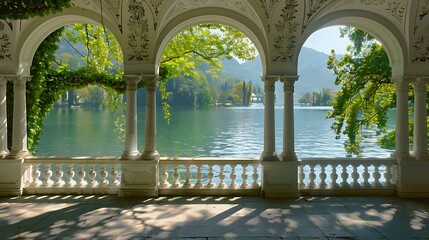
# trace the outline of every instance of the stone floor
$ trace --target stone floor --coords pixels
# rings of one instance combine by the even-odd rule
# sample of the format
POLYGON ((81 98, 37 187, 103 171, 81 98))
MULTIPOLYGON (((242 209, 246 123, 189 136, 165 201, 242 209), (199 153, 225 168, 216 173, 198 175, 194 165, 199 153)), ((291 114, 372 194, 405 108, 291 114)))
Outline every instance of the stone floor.
POLYGON ((145 199, 126 199, 109 196, 23 196, 14 198, 0 198, 0 239, 226 239, 230 238, 251 239, 419 239, 429 239, 429 200, 406 200, 393 197, 320 197, 283 200, 266 199, 255 197, 164 197, 145 199))

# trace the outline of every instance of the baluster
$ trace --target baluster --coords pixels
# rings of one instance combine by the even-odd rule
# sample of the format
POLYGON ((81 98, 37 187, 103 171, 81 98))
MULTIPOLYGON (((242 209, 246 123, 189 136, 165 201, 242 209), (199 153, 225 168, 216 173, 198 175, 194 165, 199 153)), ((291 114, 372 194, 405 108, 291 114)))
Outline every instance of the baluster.
POLYGON ((162 182, 161 187, 165 188, 169 187, 168 176, 169 176, 168 171, 168 165, 162 165, 160 166, 162 174, 161 175, 162 182))
POLYGON ((258 179, 259 177, 258 172, 258 168, 259 164, 252 164, 253 169, 252 178, 253 179, 252 188, 257 188, 261 186, 258 183, 258 179))
POLYGON ((374 170, 373 174, 374 182, 374 186, 379 187, 383 186, 382 185, 380 182, 381 175, 379 171, 380 164, 374 164, 374 170))
POLYGON ((44 176, 44 180, 42 184, 43 187, 49 187, 52 183, 52 182, 50 178, 52 177, 51 164, 49 163, 44 165, 46 166, 45 167, 43 175, 44 176))
POLYGON ((39 178, 41 174, 39 170, 39 165, 41 165, 37 163, 33 163, 32 166, 32 170, 31 174, 32 178, 32 181, 30 185, 32 187, 37 187, 40 183, 41 182, 39 178))
POLYGON ((333 164, 331 164, 332 169, 332 173, 330 175, 332 181, 331 185, 331 189, 337 189, 339 188, 339 184, 337 182, 338 177, 337 170, 337 165, 333 164))
POLYGON ((316 165, 314 164, 309 164, 310 169, 310 173, 309 176, 310 182, 308 186, 310 188, 314 188, 316 187, 315 180, 316 179, 315 168, 316 165))
POLYGON ((180 166, 176 165, 175 165, 173 169, 174 169, 173 172, 173 182, 172 186, 171 184, 172 188, 176 188, 179 187, 179 176, 178 167, 180 166))
POLYGON ((106 164, 101 164, 100 175, 100 181, 98 186, 100 187, 104 187, 108 185, 110 183, 107 181, 108 173, 106 170, 106 164))
POLYGON ((364 178, 363 186, 366 188, 370 188, 371 186, 371 184, 369 182, 370 175, 368 169, 370 164, 366 163, 364 165, 363 163, 364 171, 362 174, 363 180, 364 178))
POLYGON ((386 180, 385 185, 388 186, 392 186, 392 180, 393 176, 392 171, 392 167, 390 167, 390 166, 386 164, 386 170, 384 174, 385 182, 386 180))
POLYGON ((117 164, 112 164, 111 169, 111 174, 110 172, 111 180, 109 186, 118 186, 119 184, 118 177, 119 175, 117 169, 117 164))
POLYGON ((345 165, 341 165, 343 169, 341 174, 342 180, 341 184, 341 188, 350 188, 350 183, 349 185, 348 180, 349 174, 347 172, 347 168, 348 164, 343 164, 345 165))
POLYGON ((324 189, 326 189, 327 186, 326 181, 327 175, 325 171, 326 171, 325 168, 326 168, 326 164, 320 164, 321 170, 320 174, 319 175, 320 180, 319 187, 319 188, 324 189))
POLYGON ((66 179, 65 184, 64 182, 64 187, 71 187, 74 183, 73 178, 75 174, 74 170, 73 169, 74 164, 72 162, 71 164, 67 164, 66 179))
POLYGON ((62 170, 62 165, 63 164, 59 163, 54 165, 56 165, 56 170, 54 176, 54 181, 53 186, 55 187, 59 187, 64 184, 64 180, 63 182, 62 178, 64 174, 64 172, 62 170))
POLYGON ((190 165, 186 165, 186 167, 185 165, 186 171, 184 175, 185 179, 185 181, 183 185, 183 188, 189 188, 191 186, 190 181, 190 175, 191 177, 190 170, 190 165))
POLYGON ((96 186, 97 182, 95 179, 97 174, 96 173, 95 168, 95 164, 90 164, 89 167, 90 168, 88 174, 88 182, 87 186, 90 187, 96 186))
POLYGON ((236 181, 235 167, 236 169, 237 164, 230 164, 231 168, 230 178, 231 182, 230 183, 229 188, 235 188, 236 186, 235 179, 236 181))
POLYGON ((201 183, 202 177, 201 169, 202 165, 200 164, 196 164, 197 168, 196 178, 196 182, 194 186, 195 188, 199 188, 202 187, 202 181, 201 183))
POLYGON ((303 188, 301 189, 305 188, 305 187, 304 178, 305 180, 304 166, 302 163, 299 167, 299 175, 298 173, 299 179, 299 188, 303 188))
POLYGON ((214 176, 213 169, 213 164, 209 164, 208 180, 208 182, 206 186, 206 187, 210 188, 214 186, 213 181, 214 176))
POLYGON ((352 175, 353 183, 353 188, 360 188, 361 186, 358 180, 360 175, 359 174, 357 169, 359 164, 354 163, 353 165, 352 163, 353 171, 351 175, 352 175))
POLYGON ((223 188, 227 185, 224 182, 225 176, 226 176, 224 172, 224 167, 226 166, 222 163, 220 166, 219 178, 220 182, 219 183, 218 188, 223 188))
POLYGON ((85 185, 86 185, 85 177, 86 175, 84 168, 84 164, 79 164, 79 169, 77 175, 77 180, 76 185, 77 187, 81 187, 85 185))
POLYGON ((248 187, 249 185, 247 183, 248 174, 247 173, 247 164, 241 164, 243 171, 241 176, 242 178, 242 185, 241 183, 240 188, 243 188, 244 189, 248 187))

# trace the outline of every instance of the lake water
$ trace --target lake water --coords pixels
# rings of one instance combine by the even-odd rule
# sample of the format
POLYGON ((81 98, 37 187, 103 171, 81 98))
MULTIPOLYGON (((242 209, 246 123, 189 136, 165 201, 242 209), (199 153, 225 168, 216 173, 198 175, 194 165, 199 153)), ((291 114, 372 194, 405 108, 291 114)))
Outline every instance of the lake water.
MULTIPOLYGON (((204 109, 182 108, 172 108, 169 126, 162 117, 161 108, 157 112, 157 149, 161 156, 170 156, 191 157, 195 156, 208 157, 259 157, 263 149, 263 128, 264 110, 262 104, 254 104, 249 107, 229 107, 204 109)), ((120 156, 124 148, 124 143, 118 140, 118 136, 115 132, 114 121, 117 115, 109 110, 77 108, 79 109, 54 109, 45 121, 45 126, 36 155, 41 156, 120 156)), ((328 108, 295 107, 295 147, 298 157, 345 157, 346 153, 343 149, 343 139, 335 140, 335 134, 330 128, 332 120, 326 118, 328 108)), ((362 157, 388 157, 392 151, 383 149, 377 146, 375 137, 369 130, 362 157)), ((276 122, 276 149, 279 155, 282 151, 282 131, 283 111, 282 106, 276 106, 275 114, 276 122)), ((139 150, 143 150, 144 128, 144 108, 138 108, 139 150)), ((394 119, 389 120, 391 127, 394 119)))

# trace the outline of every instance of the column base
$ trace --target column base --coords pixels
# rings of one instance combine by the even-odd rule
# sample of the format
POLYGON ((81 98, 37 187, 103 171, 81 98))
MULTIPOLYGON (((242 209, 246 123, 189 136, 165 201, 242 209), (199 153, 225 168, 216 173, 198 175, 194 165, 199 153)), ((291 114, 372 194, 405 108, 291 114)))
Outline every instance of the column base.
POLYGON ((23 191, 22 185, 23 181, 23 159, 4 159, 0 161, 0 196, 18 196, 22 195, 23 191))
POLYGON ((31 154, 28 150, 22 151, 18 151, 12 150, 8 156, 7 157, 7 158, 12 159, 21 159, 31 156, 31 154))
POLYGON ((146 151, 140 156, 140 160, 145 160, 150 161, 159 160, 159 153, 156 151, 151 152, 147 151, 146 151))
POLYGON ((263 171, 262 182, 262 196, 269 198, 296 198, 300 196, 300 193, 298 187, 298 167, 299 163, 298 161, 268 162, 263 161, 262 164, 263 171))
POLYGON ((289 153, 287 153, 283 152, 280 157, 281 161, 296 161, 298 160, 297 156, 295 152, 289 153))
POLYGON ((398 196, 406 198, 429 198, 429 182, 427 181, 427 177, 429 170, 429 161, 409 160, 405 161, 399 161, 397 165, 397 170, 398 178, 396 186, 398 196))
POLYGON ((395 152, 390 155, 390 159, 391 158, 398 160, 396 161, 409 160, 414 158, 408 153, 397 153, 395 152))
POLYGON ((263 161, 279 161, 279 157, 278 157, 276 152, 263 152, 260 158, 262 162, 263 161))
POLYGON ((135 160, 139 158, 140 156, 140 152, 138 151, 124 151, 122 155, 121 154, 121 159, 128 160, 135 160))
POLYGON ((1 151, 0 152, 0 158, 5 158, 9 155, 9 151, 5 150, 1 151))
POLYGON ((428 161, 429 159, 429 154, 427 152, 419 153, 413 153, 415 152, 411 153, 411 156, 417 160, 422 161, 428 161))
POLYGON ((124 160, 120 160, 121 166, 121 187, 118 194, 121 197, 154 197, 158 196, 158 160, 148 161, 139 161, 141 160, 134 161, 124 160))

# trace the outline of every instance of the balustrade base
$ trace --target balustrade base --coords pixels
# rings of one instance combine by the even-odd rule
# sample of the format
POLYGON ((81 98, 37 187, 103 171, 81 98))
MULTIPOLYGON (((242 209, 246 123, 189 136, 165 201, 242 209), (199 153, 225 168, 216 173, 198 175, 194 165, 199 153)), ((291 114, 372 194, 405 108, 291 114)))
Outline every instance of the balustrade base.
POLYGON ((300 189, 300 194, 303 196, 391 196, 395 195, 395 187, 393 186, 391 187, 387 187, 373 188, 369 189, 367 188, 355 189, 349 188, 351 189, 310 189, 308 188, 304 189, 300 189))
POLYGON ((23 191, 22 185, 23 179, 22 181, 23 175, 23 159, 2 159, 0 166, 0 196, 18 196, 22 195, 23 191))
POLYGON ((295 198, 300 196, 297 179, 298 177, 297 173, 297 169, 299 162, 288 161, 282 162, 279 161, 275 162, 263 161, 262 164, 263 168, 262 189, 262 196, 269 198, 295 198))
POLYGON ((429 167, 429 161, 409 160, 405 161, 399 161, 397 167, 398 174, 397 189, 397 196, 407 198, 429 198, 429 183, 428 179, 429 167))
POLYGON ((172 188, 170 189, 159 189, 159 196, 260 196, 261 190, 260 188, 244 189, 234 188, 236 189, 220 188, 222 189, 214 188, 204 188, 198 189, 194 188, 182 189, 176 189, 172 188))
POLYGON ((141 161, 143 160, 134 161, 124 160, 120 160, 121 166, 121 187, 118 193, 120 197, 154 197, 158 196, 158 168, 159 161, 155 160, 149 161, 150 160, 141 161))

